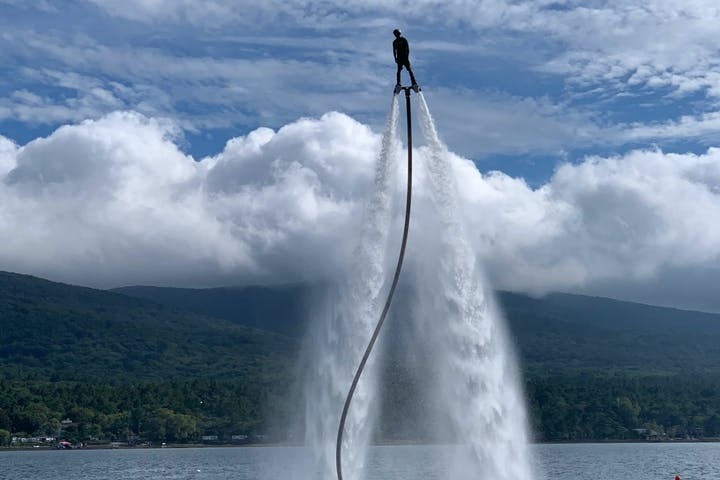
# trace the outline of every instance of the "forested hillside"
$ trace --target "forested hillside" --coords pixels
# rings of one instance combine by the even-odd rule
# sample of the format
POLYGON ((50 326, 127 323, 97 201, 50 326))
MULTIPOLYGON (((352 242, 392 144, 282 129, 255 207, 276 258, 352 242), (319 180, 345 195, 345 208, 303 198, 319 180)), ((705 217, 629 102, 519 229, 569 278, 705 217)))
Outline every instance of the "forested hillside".
POLYGON ((282 369, 278 364, 291 356, 295 350, 295 342, 284 336, 226 321, 176 309, 115 293, 55 283, 27 276, 0 273, 0 379, 17 379, 105 381, 143 381, 204 378, 236 378, 241 375, 282 369))
MULTIPOLYGON (((600 370, 605 374, 615 371, 631 374, 720 373, 720 315, 652 306, 603 298, 564 294, 554 294, 538 299, 510 292, 498 292, 498 300, 507 318, 511 333, 518 347, 523 368, 541 375, 600 370)), ((305 331, 307 319, 305 301, 311 290, 302 286, 284 286, 275 288, 263 287, 203 289, 183 289, 148 287, 126 287, 115 291, 175 307, 186 308, 201 314, 227 320, 237 324, 265 329, 295 337, 305 331)), ((393 312, 402 316, 408 309, 413 296, 400 290, 393 312)), ((402 328, 395 329, 393 325, 402 325, 407 319, 387 323, 391 338, 402 335, 402 328)))
MULTIPOLYGON (((218 435, 218 441, 229 441, 234 434, 279 441, 287 439, 288 426, 301 406, 296 391, 296 365, 311 289, 303 286, 236 288, 201 290, 132 287, 110 292, 65 285, 23 275, 0 273, 0 444, 12 435, 60 434, 72 440, 197 441, 201 435, 218 435), (61 427, 61 420, 68 418, 74 423, 61 427)), ((535 435, 540 440, 588 440, 634 438, 655 432, 654 438, 719 436, 720 428, 720 316, 572 295, 551 295, 541 300, 503 291, 498 295, 518 349, 535 435)), ((415 346, 403 334, 402 321, 388 323, 383 372, 382 418, 375 436, 377 441, 428 440, 434 438, 436 426, 427 421, 430 405, 422 400, 423 372, 406 359, 415 346)), ((398 317, 409 297, 400 293, 398 317)))

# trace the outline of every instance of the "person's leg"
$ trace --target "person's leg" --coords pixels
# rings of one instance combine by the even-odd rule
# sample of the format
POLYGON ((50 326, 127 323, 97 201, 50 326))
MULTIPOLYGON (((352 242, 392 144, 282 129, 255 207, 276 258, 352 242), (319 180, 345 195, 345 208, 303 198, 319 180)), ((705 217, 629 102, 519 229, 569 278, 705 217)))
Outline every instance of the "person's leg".
POLYGON ((412 85, 416 85, 417 83, 414 76, 413 72, 410 65, 410 61, 406 62, 405 67, 409 73, 411 79, 411 83, 412 85))
POLYGON ((400 85, 401 83, 401 75, 402 65, 401 63, 397 63, 396 85, 400 85))

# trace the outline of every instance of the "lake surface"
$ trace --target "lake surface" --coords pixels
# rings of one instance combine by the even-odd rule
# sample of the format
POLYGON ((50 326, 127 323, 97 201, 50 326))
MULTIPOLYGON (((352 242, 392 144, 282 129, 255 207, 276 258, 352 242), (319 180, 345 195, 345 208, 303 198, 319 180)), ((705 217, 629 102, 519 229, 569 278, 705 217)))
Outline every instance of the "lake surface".
MULTIPOLYGON (((176 449, 41 451, 0 451, 0 480, 45 480, 49 479, 96 480, 130 479, 257 480, 312 479, 305 472, 310 471, 309 451, 303 448, 283 447, 261 447, 257 448, 198 448, 176 449)), ((536 445, 534 449, 539 470, 538 479, 568 480, 674 480, 676 473, 684 480, 720 480, 720 443, 688 444, 582 444, 536 445)), ((382 446, 371 448, 367 478, 381 480, 447 480, 437 468, 438 460, 452 447, 434 446, 382 446)))

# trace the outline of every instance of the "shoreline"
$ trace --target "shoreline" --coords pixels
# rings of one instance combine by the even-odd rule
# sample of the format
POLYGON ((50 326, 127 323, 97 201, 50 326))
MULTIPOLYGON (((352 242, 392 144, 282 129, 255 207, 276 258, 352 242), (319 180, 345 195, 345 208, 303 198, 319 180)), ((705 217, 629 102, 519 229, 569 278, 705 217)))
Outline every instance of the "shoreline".
MULTIPOLYGON (((226 444, 222 443, 214 444, 205 444, 187 443, 189 444, 141 445, 134 446, 128 445, 97 444, 67 450, 143 450, 168 449, 215 448, 269 448, 276 447, 303 448, 302 444, 276 443, 270 443, 226 444)), ((684 444, 707 443, 720 443, 720 438, 708 438, 706 439, 686 439, 652 440, 621 439, 611 440, 565 441, 554 441, 530 442, 531 445, 573 445, 647 444, 684 444)), ((28 445, 26 446, 16 446, 0 447, 0 452, 15 451, 63 451, 63 449, 58 449, 51 445, 28 445)), ((448 444, 416 442, 384 442, 382 443, 371 444, 371 446, 421 446, 444 445, 448 444)))

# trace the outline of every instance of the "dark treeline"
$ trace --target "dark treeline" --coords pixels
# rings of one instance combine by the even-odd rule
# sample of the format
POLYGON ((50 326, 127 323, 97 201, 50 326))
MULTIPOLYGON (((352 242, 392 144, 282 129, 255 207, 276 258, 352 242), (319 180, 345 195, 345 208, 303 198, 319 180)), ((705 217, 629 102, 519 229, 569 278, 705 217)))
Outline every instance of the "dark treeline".
POLYGON ((648 436, 655 433, 651 438, 687 438, 720 437, 720 379, 710 377, 693 379, 674 376, 623 378, 605 378, 592 375, 580 375, 535 379, 528 381, 526 386, 533 429, 538 440, 554 441, 561 440, 586 441, 590 440, 629 439, 648 436), (646 429, 648 433, 640 435, 632 429, 646 429))
POLYGON ((262 382, 240 382, 209 380, 193 380, 161 383, 117 384, 98 384, 67 382, 34 382, 0 381, 0 443, 8 443, 9 431, 18 436, 59 436, 71 442, 124 441, 131 439, 146 441, 190 442, 199 440, 201 435, 217 435, 219 439, 230 439, 232 435, 248 435, 263 434, 268 431, 267 416, 276 414, 266 408, 271 405, 279 407, 284 403, 283 397, 273 393, 273 387, 262 382), (61 424, 64 419, 70 420, 72 424, 61 424))
MULTIPOLYGON (((202 435, 217 435, 219 441, 230 441, 232 435, 248 435, 248 442, 260 435, 272 441, 287 441, 293 414, 302 409, 287 392, 271 384, 207 380, 111 385, 65 382, 32 382, 0 381, 0 443, 8 444, 11 431, 15 435, 57 435, 65 418, 74 422, 62 430, 62 436, 70 441, 126 441, 130 438, 142 441, 183 443, 198 441, 202 435)), ((699 438, 720 436, 720 380, 708 378, 690 379, 671 377, 609 378, 589 374, 585 375, 530 379, 526 384, 532 428, 536 439, 543 441, 577 441, 649 438, 699 438), (635 429, 647 430, 639 434, 635 429)), ((429 417, 422 405, 410 404, 408 392, 412 385, 401 384, 389 389, 385 396, 383 412, 375 440, 432 440, 432 428, 408 431, 407 424, 420 425, 429 417)))

